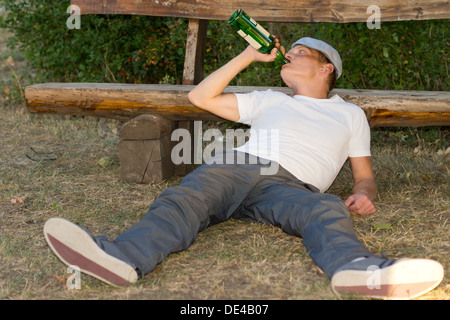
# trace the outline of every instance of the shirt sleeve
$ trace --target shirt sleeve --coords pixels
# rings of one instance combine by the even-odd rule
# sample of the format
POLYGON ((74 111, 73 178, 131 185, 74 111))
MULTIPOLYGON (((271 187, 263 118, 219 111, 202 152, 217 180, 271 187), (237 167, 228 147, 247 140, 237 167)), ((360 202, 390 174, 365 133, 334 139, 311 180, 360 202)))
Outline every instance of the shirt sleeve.
POLYGON ((356 116, 355 114, 352 131, 352 135, 349 144, 349 152, 348 157, 360 157, 371 156, 370 145, 370 128, 364 112, 361 108, 356 116))
POLYGON ((250 93, 242 94, 236 94, 237 99, 238 103, 238 108, 240 117, 237 122, 242 123, 247 125, 251 125, 255 119, 257 119, 263 107, 264 100, 269 90, 267 91, 254 91, 250 93))

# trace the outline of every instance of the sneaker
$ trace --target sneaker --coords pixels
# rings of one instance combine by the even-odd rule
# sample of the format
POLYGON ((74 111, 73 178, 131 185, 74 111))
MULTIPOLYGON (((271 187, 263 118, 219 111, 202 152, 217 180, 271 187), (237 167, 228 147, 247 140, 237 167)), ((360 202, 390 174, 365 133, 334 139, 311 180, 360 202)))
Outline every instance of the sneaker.
POLYGON ((107 253, 102 249, 98 245, 90 234, 76 224, 60 218, 51 218, 44 224, 44 235, 48 244, 57 257, 68 266, 77 266, 81 271, 113 286, 127 286, 138 280, 138 275, 135 269, 129 264, 107 253))
POLYGON ((358 294, 373 298, 386 299, 413 299, 430 291, 439 285, 444 276, 444 267, 438 262, 427 259, 410 259, 388 260, 375 257, 352 263, 346 265, 332 276, 331 283, 333 291, 338 295, 343 294, 358 294))

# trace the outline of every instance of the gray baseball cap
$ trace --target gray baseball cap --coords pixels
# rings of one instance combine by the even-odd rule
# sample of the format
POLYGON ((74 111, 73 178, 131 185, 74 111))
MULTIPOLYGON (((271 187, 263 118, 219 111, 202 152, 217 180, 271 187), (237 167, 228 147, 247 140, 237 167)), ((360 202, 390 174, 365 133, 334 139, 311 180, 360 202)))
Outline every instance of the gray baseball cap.
POLYGON ((336 78, 340 77, 342 73, 342 62, 339 53, 334 48, 323 41, 316 39, 308 37, 303 37, 292 44, 291 49, 298 45, 302 45, 309 48, 314 49, 323 53, 330 61, 336 69, 336 78))

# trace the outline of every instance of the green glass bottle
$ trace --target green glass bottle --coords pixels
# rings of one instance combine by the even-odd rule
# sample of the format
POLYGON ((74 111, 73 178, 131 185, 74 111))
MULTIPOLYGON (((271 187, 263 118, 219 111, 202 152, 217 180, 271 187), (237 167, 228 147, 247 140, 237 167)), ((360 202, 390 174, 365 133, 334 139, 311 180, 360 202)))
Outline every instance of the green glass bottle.
MULTIPOLYGON (((260 25, 254 20, 250 17, 241 9, 239 9, 229 18, 228 23, 236 29, 238 34, 244 38, 247 42, 260 52, 264 53, 269 54, 274 47, 275 43, 274 39, 271 34, 267 31, 260 25)), ((289 59, 288 61, 278 49, 277 54, 276 61, 283 63, 289 63, 289 59)))

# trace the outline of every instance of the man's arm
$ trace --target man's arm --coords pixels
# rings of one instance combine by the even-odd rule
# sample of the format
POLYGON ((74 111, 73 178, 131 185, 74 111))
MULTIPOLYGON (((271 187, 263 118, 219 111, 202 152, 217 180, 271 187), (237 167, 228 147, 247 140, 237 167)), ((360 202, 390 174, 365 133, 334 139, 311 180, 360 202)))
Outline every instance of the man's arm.
POLYGON ((196 106, 228 120, 234 121, 238 121, 240 117, 238 108, 237 97, 233 94, 223 94, 223 91, 230 82, 236 75, 255 61, 268 62, 274 61, 276 56, 276 47, 272 50, 271 54, 262 54, 249 45, 244 51, 222 67, 210 75, 194 88, 188 95, 189 101, 196 106))
POLYGON ((353 190, 352 189, 353 194, 344 202, 351 212, 362 215, 375 213, 376 209, 372 201, 375 199, 377 192, 377 188, 372 168, 371 159, 370 157, 357 157, 349 159, 354 181, 353 190))

